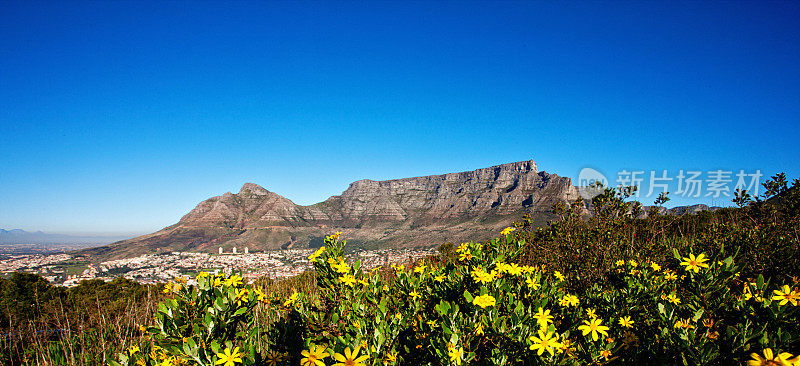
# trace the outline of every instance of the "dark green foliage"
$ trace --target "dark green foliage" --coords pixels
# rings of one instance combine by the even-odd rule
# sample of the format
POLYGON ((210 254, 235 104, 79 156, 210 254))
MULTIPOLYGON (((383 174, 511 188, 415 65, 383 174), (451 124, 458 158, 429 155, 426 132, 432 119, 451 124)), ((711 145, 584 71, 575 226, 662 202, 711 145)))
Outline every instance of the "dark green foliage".
MULTIPOLYGON (((545 228, 534 228, 527 216, 517 225, 524 229, 516 235, 523 235, 529 244, 525 252, 526 263, 547 265, 563 272, 579 275, 572 284, 585 287, 607 278, 603 268, 609 268, 617 258, 649 258, 662 262, 672 256, 673 249, 683 252, 710 252, 736 256, 737 263, 743 263, 743 275, 761 274, 784 281, 800 274, 800 186, 796 179, 791 187, 787 186, 785 176, 780 174, 763 184, 767 191, 759 200, 746 202, 736 197, 742 208, 728 208, 691 215, 675 216, 652 213, 645 218, 639 218, 632 209, 633 204, 625 201, 631 191, 625 190, 621 193, 610 187, 592 200, 593 217, 586 218, 588 211, 583 201, 579 200, 568 205, 557 203, 553 210, 558 217, 545 228)), ((746 197, 741 192, 737 197, 746 197)))

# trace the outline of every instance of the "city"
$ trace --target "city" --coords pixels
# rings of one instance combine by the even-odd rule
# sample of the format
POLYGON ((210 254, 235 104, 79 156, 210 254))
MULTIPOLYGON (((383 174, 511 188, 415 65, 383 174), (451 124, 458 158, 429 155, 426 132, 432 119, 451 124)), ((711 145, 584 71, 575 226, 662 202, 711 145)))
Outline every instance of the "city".
MULTIPOLYGON (((243 254, 234 250, 228 253, 220 251, 216 254, 196 252, 177 252, 158 254, 147 254, 136 257, 93 263, 87 258, 64 253, 48 254, 13 255, 0 260, 0 273, 6 275, 16 271, 38 274, 54 284, 67 287, 74 287, 84 280, 100 279, 106 281, 122 277, 142 283, 163 283, 179 276, 194 276, 201 271, 211 272, 240 273, 246 278, 254 280, 265 276, 275 280, 297 275, 312 268, 307 256, 313 253, 314 249, 291 249, 261 252, 250 252, 246 248, 243 254)), ((357 251, 346 255, 348 261, 352 262, 360 260, 362 268, 369 269, 389 264, 410 261, 436 254, 436 249, 390 249, 357 251)))

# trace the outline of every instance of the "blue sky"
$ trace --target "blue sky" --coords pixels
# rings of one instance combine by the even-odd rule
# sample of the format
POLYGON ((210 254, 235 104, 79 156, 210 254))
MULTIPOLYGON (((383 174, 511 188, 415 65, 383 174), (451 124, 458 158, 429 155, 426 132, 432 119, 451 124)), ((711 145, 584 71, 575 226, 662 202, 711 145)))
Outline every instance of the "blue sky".
MULTIPOLYGON (((543 170, 576 179, 581 168, 593 167, 613 178, 621 170, 696 170, 761 171, 767 176, 783 170, 793 178, 800 176, 800 21, 800 2, 191 2, 68 2, 4 1, 0 9, 0 227, 68 233, 131 234, 151 232, 175 222, 200 201, 253 182, 302 204, 313 204, 343 191, 351 181, 366 178, 380 180, 469 170, 533 158, 543 170)), ((671 204, 705 203, 728 204, 728 197, 675 198, 671 204)))

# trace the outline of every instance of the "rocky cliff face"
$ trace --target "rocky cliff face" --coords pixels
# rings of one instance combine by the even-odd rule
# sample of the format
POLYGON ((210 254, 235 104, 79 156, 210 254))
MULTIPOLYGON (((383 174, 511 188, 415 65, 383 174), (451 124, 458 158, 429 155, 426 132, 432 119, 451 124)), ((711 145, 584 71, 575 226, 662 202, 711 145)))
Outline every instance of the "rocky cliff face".
POLYGON ((325 235, 340 230, 352 241, 371 247, 383 245, 400 246, 438 245, 445 241, 476 240, 485 239, 526 212, 546 218, 553 203, 560 201, 572 201, 579 196, 570 179, 539 171, 534 161, 523 161, 465 172, 382 181, 362 180, 354 182, 340 195, 311 206, 296 205, 290 200, 252 183, 246 183, 237 194, 227 193, 203 201, 176 224, 155 233, 124 241, 96 250, 96 254, 117 257, 143 252, 163 250, 214 250, 219 246, 249 246, 251 250, 274 249, 290 243, 299 246, 313 245, 325 235))

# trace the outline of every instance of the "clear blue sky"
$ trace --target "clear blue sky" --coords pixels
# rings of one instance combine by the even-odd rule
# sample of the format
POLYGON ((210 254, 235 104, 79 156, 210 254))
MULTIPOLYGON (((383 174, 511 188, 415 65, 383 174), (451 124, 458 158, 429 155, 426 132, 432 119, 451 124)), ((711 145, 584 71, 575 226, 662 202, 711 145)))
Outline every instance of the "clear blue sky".
MULTIPOLYGON (((313 204, 343 191, 351 181, 368 178, 378 180, 470 170, 513 161, 535 159, 541 170, 575 178, 582 167, 593 167, 613 177, 619 170, 717 170, 761 169, 767 176, 783 170, 793 178, 800 176, 800 2, 675 2, 671 1, 579 2, 128 2, 0 1, 0 228, 72 233, 146 233, 171 225, 203 199, 237 189, 251 181, 302 204, 313 204)), ((674 199, 673 204, 701 202, 726 204, 730 198, 674 199)))

